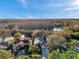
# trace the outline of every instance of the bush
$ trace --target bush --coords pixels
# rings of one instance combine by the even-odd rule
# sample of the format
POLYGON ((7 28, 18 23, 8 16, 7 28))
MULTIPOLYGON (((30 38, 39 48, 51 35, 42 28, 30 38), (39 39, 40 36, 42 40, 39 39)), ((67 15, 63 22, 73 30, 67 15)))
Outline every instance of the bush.
POLYGON ((74 32, 79 32, 79 26, 74 26, 76 27, 70 27, 70 31, 71 30, 74 32))
POLYGON ((52 51, 49 55, 49 59, 59 59, 59 52, 55 51, 52 51))
POLYGON ((56 51, 52 51, 49 55, 49 59, 79 59, 79 53, 77 53, 73 51, 68 51, 64 53, 60 53, 56 51))
POLYGON ((0 59, 7 59, 12 57, 11 51, 1 50, 0 53, 0 59))
POLYGON ((79 32, 74 32, 76 33, 72 33, 71 38, 74 39, 79 39, 79 32))
POLYGON ((16 58, 17 59, 30 59, 28 56, 22 55, 16 58))

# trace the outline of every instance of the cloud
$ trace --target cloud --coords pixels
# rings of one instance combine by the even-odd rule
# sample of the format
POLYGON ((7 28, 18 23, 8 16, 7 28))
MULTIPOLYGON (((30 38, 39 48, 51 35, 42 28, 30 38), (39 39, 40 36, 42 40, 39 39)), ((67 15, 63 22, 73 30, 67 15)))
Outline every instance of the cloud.
POLYGON ((13 17, 16 19, 23 19, 25 18, 18 16, 13 17))
MULTIPOLYGON (((79 9, 79 0, 55 0, 57 1, 51 0, 40 0, 42 1, 38 0, 34 0, 36 1, 30 0, 18 0, 25 9, 29 4, 30 6, 30 8, 28 6, 29 10, 31 8, 31 9, 41 11, 40 15, 41 14, 42 14, 46 12, 46 14, 44 14, 44 18, 54 18, 54 17, 58 18, 62 17, 62 15, 68 16, 66 15, 68 15, 69 18, 69 16, 72 17, 76 15, 78 15, 78 13, 77 13, 79 9), (50 13, 52 15, 49 15, 50 13), (48 15, 46 15, 47 13, 48 15), (58 3, 58 1, 59 1, 59 2, 58 3), (61 1, 61 2, 60 3, 60 1, 61 1), (55 3, 54 4, 54 2, 55 2, 55 3), (53 12, 54 11, 56 12, 53 12), (53 16, 53 14, 54 14, 54 15, 53 16), (55 14, 56 14, 56 15, 55 16, 55 14), (67 13, 68 13, 68 14, 67 14, 67 13)), ((24 17, 28 19, 32 19, 35 18, 33 19, 37 18, 41 18, 41 16, 38 17, 33 15, 29 15, 29 16, 24 17)), ((31 12, 32 12, 32 11, 31 10, 31 12)), ((38 11, 38 13, 39 13, 39 12, 38 11)), ((43 17, 43 16, 42 15, 42 17, 43 17)))
POLYGON ((59 7, 63 7, 63 4, 55 4, 49 3, 45 5, 42 6, 45 7, 50 8, 59 7))
POLYGON ((72 6, 79 6, 79 0, 73 0, 72 2, 72 6))
POLYGON ((71 1, 68 6, 63 10, 67 11, 74 11, 79 10, 79 0, 71 0, 71 1))
POLYGON ((59 3, 54 3, 51 1, 47 3, 42 5, 42 7, 47 8, 54 8, 66 6, 62 3, 63 4, 59 3))
POLYGON ((79 10, 79 7, 71 7, 73 6, 66 8, 63 10, 68 11, 79 10))
MULTIPOLYGON (((57 0, 55 4, 53 0, 34 0, 36 1, 30 0, 18 0, 25 9, 29 4, 30 6, 30 8, 40 9, 41 11, 41 9, 44 10, 48 10, 53 9, 58 7, 58 8, 66 6, 66 3, 58 3, 58 2, 57 0), (40 3, 40 1, 41 1, 41 2, 40 3)), ((60 1, 62 0, 60 0, 58 0, 60 1)), ((62 2, 63 2, 64 1, 62 1, 62 2)), ((29 7, 28 6, 28 8, 29 8, 29 7)))
POLYGON ((30 15, 25 17, 27 19, 40 19, 40 15, 39 17, 37 16, 30 15))
POLYGON ((18 0, 18 2, 20 2, 23 7, 26 7, 28 5, 28 1, 30 0, 18 0))
POLYGON ((29 15, 28 15, 24 17, 18 16, 14 16, 15 19, 38 19, 40 17, 29 15))

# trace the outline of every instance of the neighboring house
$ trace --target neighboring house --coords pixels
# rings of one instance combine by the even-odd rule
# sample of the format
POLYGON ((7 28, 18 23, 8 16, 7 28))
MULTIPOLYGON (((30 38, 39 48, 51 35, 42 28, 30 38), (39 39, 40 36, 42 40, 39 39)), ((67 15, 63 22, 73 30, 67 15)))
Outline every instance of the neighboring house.
POLYGON ((79 47, 75 47, 73 50, 77 52, 79 52, 79 47))
POLYGON ((59 28, 53 28, 53 31, 56 32, 61 31, 65 31, 63 29, 59 28))
POLYGON ((24 40, 25 36, 23 35, 22 34, 20 40, 24 40))
MULTIPOLYGON (((6 37, 4 41, 5 42, 7 42, 11 40, 15 40, 14 39, 13 37, 6 37)), ((0 37, 0 44, 3 40, 4 39, 0 37)))
POLYGON ((38 44, 39 42, 39 38, 38 37, 34 39, 34 44, 38 44))
POLYGON ((8 28, 8 24, 7 23, 5 24, 1 23, 0 26, 1 30, 3 28, 8 28))
POLYGON ((0 42, 2 42, 3 38, 0 38, 0 42))
POLYGON ((5 42, 7 42, 11 40, 15 40, 14 39, 13 37, 6 37, 5 40, 5 42))
POLYGON ((0 48, 5 49, 8 47, 8 42, 4 42, 0 43, 0 48))

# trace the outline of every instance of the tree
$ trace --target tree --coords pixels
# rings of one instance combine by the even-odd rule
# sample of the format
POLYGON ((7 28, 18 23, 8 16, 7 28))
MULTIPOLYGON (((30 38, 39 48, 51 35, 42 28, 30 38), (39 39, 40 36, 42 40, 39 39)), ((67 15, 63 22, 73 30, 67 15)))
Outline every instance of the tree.
POLYGON ((15 38, 20 37, 21 37, 21 33, 20 32, 16 32, 14 35, 15 38))
POLYGON ((31 47, 30 45, 29 51, 32 52, 33 55, 39 54, 40 52, 40 50, 38 46, 36 45, 32 45, 31 47), (33 48, 34 48, 34 49, 33 50, 33 48))
POLYGON ((79 26, 73 26, 68 29, 72 30, 74 32, 79 32, 79 26))
POLYGON ((51 51, 55 49, 55 48, 59 48, 59 46, 64 45, 62 46, 66 45, 66 42, 64 37, 55 35, 51 35, 47 37, 47 46, 49 49, 49 51, 51 51))
POLYGON ((72 39, 77 39, 78 41, 79 37, 79 32, 74 32, 76 33, 72 33, 71 36, 72 39))
POLYGON ((2 42, 4 42, 5 38, 10 36, 9 35, 7 32, 3 31, 1 37, 3 38, 2 42))

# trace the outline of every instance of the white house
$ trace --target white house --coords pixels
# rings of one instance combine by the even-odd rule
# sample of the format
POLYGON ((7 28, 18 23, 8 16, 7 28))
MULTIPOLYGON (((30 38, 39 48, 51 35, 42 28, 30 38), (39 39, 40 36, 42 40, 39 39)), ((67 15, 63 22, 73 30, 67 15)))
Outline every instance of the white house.
POLYGON ((6 37, 5 40, 5 42, 8 42, 10 40, 14 40, 14 38, 12 37, 6 37))
POLYGON ((61 31, 65 31, 63 29, 59 28, 53 28, 53 31, 56 32, 61 31))

